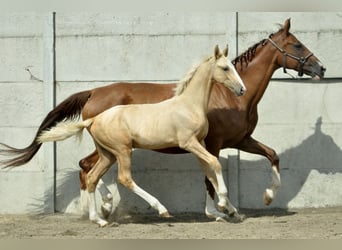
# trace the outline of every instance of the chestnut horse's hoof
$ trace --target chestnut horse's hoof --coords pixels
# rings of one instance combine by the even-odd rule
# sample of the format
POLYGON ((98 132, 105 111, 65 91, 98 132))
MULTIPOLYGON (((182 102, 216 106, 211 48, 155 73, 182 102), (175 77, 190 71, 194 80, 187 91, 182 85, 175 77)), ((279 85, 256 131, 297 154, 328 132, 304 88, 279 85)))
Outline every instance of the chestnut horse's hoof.
POLYGON ((110 202, 106 202, 102 204, 101 207, 101 211, 104 219, 108 219, 112 212, 112 203, 110 202))
POLYGON ((173 218, 173 216, 172 216, 167 212, 163 212, 165 213, 161 213, 159 216, 162 218, 173 218))
POLYGON ((244 221, 246 217, 245 215, 241 214, 237 213, 239 212, 235 212, 231 214, 230 213, 227 220, 229 221, 227 222, 236 223, 240 223, 244 221))

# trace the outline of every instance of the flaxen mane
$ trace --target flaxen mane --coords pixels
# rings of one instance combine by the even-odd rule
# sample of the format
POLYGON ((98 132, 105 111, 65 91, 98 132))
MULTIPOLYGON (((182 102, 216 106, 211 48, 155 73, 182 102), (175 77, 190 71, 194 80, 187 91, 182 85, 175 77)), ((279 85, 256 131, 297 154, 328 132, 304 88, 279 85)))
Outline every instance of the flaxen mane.
POLYGON ((187 87, 189 83, 192 79, 194 75, 197 71, 200 65, 205 62, 210 60, 212 57, 212 56, 207 58, 200 63, 196 65, 193 66, 179 82, 178 82, 176 87, 174 88, 175 96, 182 94, 187 87))

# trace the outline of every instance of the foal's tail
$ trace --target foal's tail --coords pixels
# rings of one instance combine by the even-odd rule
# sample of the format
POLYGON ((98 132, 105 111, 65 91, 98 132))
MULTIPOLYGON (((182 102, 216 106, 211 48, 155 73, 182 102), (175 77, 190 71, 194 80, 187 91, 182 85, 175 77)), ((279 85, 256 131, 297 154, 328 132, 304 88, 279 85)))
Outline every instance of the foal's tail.
POLYGON ((30 161, 40 148, 42 143, 37 140, 41 133, 43 131, 53 127, 59 122, 69 120, 74 120, 80 117, 83 108, 91 94, 91 91, 84 91, 75 94, 69 97, 49 112, 41 124, 31 144, 25 148, 21 149, 15 148, 2 143, 0 145, 5 149, 0 149, 0 155, 7 156, 13 156, 14 158, 6 160, 0 161, 0 166, 9 167, 15 167, 20 166, 30 161))
POLYGON ((93 121, 93 117, 84 121, 75 122, 71 122, 67 121, 58 123, 53 127, 47 130, 41 132, 37 139, 38 143, 41 143, 53 141, 59 141, 64 140, 75 135, 79 137, 82 135, 83 129, 91 125, 93 121))

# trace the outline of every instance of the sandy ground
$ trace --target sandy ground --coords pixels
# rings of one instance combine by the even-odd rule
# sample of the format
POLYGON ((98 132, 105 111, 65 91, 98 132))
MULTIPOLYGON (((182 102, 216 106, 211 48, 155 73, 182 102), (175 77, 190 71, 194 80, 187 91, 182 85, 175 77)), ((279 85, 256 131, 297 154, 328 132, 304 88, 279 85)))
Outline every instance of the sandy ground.
POLYGON ((115 213, 110 219, 111 225, 104 228, 100 228, 86 219, 82 218, 78 215, 62 214, 40 215, 0 215, 0 239, 30 239, 34 238, 45 239, 94 239, 209 239, 320 239, 328 239, 337 238, 342 239, 342 208, 322 208, 318 209, 264 210, 240 210, 247 217, 244 221, 236 224, 228 222, 216 222, 208 219, 202 214, 175 214, 173 218, 167 219, 163 219, 154 214, 148 215, 128 215, 115 218, 115 213))

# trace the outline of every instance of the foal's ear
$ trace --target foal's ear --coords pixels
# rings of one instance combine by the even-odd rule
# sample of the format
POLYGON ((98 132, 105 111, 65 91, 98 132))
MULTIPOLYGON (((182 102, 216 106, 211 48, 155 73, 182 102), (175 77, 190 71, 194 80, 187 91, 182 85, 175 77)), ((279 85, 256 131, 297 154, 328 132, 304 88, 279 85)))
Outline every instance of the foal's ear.
POLYGON ((291 20, 289 17, 285 22, 283 28, 286 33, 287 34, 288 34, 291 26, 291 20))
POLYGON ((218 45, 216 45, 214 49, 214 54, 216 59, 218 59, 221 55, 221 53, 218 45))
POLYGON ((228 43, 225 48, 222 53, 223 53, 223 54, 226 58, 228 56, 228 52, 229 50, 228 43))

